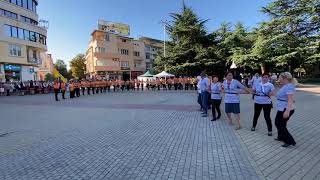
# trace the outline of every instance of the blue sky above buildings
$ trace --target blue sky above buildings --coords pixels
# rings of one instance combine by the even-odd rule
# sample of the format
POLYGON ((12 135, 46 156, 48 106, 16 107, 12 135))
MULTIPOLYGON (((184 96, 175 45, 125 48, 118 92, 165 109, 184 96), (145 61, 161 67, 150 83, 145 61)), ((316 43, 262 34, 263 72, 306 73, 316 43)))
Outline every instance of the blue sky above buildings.
MULTIPOLYGON (((130 25, 131 37, 136 38, 143 36, 159 39, 163 39, 163 29, 161 24, 161 20, 171 20, 169 14, 180 11, 182 6, 182 0, 92 0, 88 1, 72 0, 40 0, 38 8, 39 19, 44 19, 49 21, 48 38, 48 52, 52 53, 54 60, 61 59, 67 62, 78 53, 84 53, 86 52, 92 31, 97 28, 97 23, 98 19, 109 21, 125 23, 130 25)), ((186 5, 192 8, 201 19, 209 19, 206 25, 208 31, 210 32, 218 28, 221 23, 225 21, 233 23, 242 22, 249 28, 255 27, 260 22, 267 17, 260 12, 261 7, 269 3, 272 0, 185 0, 186 5)))

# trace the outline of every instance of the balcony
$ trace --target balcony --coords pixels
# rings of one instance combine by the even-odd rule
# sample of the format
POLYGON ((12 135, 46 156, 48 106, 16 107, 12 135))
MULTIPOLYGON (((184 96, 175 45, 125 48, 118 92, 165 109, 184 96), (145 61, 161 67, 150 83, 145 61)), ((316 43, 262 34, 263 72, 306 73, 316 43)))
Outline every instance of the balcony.
POLYGON ((41 65, 42 63, 41 59, 28 57, 27 60, 28 63, 36 65, 41 65))

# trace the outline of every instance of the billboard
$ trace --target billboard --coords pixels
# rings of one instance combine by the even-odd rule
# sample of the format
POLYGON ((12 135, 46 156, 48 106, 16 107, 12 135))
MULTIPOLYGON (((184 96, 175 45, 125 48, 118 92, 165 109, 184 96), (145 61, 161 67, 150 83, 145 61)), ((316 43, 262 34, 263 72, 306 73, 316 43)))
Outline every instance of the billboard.
POLYGON ((129 36, 130 34, 130 29, 129 25, 120 23, 116 23, 102 20, 99 20, 98 23, 98 30, 101 30, 106 32, 110 32, 122 35, 129 36))

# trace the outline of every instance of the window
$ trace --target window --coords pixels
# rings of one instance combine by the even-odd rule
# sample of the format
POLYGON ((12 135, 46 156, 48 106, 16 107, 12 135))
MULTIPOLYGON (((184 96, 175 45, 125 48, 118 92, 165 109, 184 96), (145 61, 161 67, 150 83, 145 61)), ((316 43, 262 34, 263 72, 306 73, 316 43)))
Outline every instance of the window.
POLYGON ((28 0, 28 9, 31 10, 32 10, 32 4, 33 6, 32 0, 28 0))
POLYGON ((36 42, 36 37, 35 32, 30 31, 30 41, 36 42))
POLYGON ((150 46, 146 46, 146 51, 150 51, 150 46))
POLYGON ((30 38, 30 32, 28 30, 24 30, 24 40, 28 40, 29 42, 30 38))
POLYGON ((36 6, 37 6, 36 2, 32 0, 32 11, 35 12, 36 12, 36 6))
POLYGON ((9 18, 17 19, 18 18, 17 14, 3 9, 2 8, 0 14, 5 16, 9 18))
POLYGON ((40 38, 38 33, 35 33, 35 38, 36 36, 35 42, 40 42, 39 38, 40 40, 40 38))
POLYGON ((17 5, 17 0, 10 0, 11 2, 12 3, 17 5))
POLYGON ((134 56, 140 57, 138 56, 140 56, 140 52, 134 51, 134 56))
POLYGON ((25 22, 29 24, 36 25, 38 24, 38 22, 34 20, 24 16, 20 16, 20 20, 23 22, 25 22))
POLYGON ((33 59, 37 59, 37 51, 36 50, 32 50, 33 57, 32 55, 33 59))
POLYGON ((23 30, 24 29, 18 28, 18 38, 20 39, 24 39, 24 34, 23 30))
POLYGON ((0 9, 0 15, 4 16, 4 12, 6 12, 2 9, 0 9))
POLYGON ((146 53, 146 59, 150 59, 150 53, 146 53))
POLYGON ((12 25, 11 30, 11 37, 18 38, 18 28, 17 27, 13 27, 12 25))
POLYGON ((11 56, 21 56, 21 46, 19 45, 9 44, 9 52, 11 56))
POLYGON ((129 50, 125 49, 121 49, 121 54, 125 55, 129 55, 129 50))
POLYGON ((39 41, 40 43, 45 45, 46 44, 45 39, 46 39, 45 36, 41 35, 39 35, 39 41))
POLYGON ((129 62, 127 61, 121 61, 121 67, 125 67, 125 68, 129 67, 129 62))
POLYGON ((109 34, 106 34, 105 36, 105 40, 107 41, 111 41, 110 40, 109 34))
POLYGON ((5 33, 8 37, 10 37, 22 39, 35 42, 38 42, 42 44, 46 45, 46 36, 40 34, 35 32, 30 31, 23 29, 8 25, 4 25, 5 33))
POLYGON ((28 7, 28 5, 27 0, 22 0, 23 7, 22 5, 22 7, 27 9, 28 7))
POLYGON ((106 49, 102 47, 97 47, 96 46, 95 51, 101 53, 105 53, 106 49))
POLYGON ((4 25, 5 33, 7 37, 11 37, 11 26, 7 25, 4 25))
POLYGON ((17 5, 22 7, 23 5, 22 4, 22 0, 17 0, 17 5))
POLYGON ((122 42, 126 42, 126 39, 122 39, 122 42))
POLYGON ((141 62, 137 62, 137 60, 134 64, 135 69, 136 68, 140 68, 141 66, 141 62))

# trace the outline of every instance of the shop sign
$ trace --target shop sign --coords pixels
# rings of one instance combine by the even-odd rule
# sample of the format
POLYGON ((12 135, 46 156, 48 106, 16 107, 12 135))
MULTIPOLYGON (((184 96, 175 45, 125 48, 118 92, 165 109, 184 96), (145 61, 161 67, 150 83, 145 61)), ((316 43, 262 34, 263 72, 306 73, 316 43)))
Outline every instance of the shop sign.
POLYGON ((130 67, 121 67, 121 70, 130 70, 130 67))
POLYGON ((21 65, 6 64, 4 66, 4 70, 7 71, 20 72, 21 70, 21 65))

